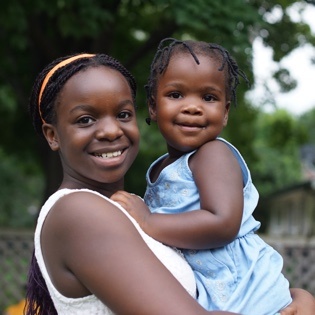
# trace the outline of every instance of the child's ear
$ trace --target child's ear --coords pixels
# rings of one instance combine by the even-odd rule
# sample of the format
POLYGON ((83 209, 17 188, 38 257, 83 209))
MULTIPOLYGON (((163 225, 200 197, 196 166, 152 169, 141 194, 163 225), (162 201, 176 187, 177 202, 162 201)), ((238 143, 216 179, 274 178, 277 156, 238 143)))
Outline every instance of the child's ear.
POLYGON ((228 121, 229 112, 230 108, 231 102, 228 102, 225 106, 225 111, 223 123, 224 127, 227 125, 228 121))
POLYGON ((52 124, 44 123, 42 126, 42 130, 45 137, 50 147, 53 151, 55 151, 59 150, 59 145, 58 136, 54 126, 52 124))
POLYGON ((156 122, 156 107, 155 100, 152 96, 150 100, 148 103, 148 107, 150 119, 155 122, 156 122))

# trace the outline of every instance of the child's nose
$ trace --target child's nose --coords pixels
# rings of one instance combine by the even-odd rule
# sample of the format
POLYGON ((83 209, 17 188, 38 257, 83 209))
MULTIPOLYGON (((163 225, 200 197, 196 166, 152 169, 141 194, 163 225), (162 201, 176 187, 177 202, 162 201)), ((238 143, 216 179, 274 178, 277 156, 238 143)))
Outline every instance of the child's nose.
POLYGON ((187 114, 196 115, 201 115, 202 113, 202 109, 200 105, 196 102, 191 101, 186 104, 186 105, 182 107, 182 111, 187 114))

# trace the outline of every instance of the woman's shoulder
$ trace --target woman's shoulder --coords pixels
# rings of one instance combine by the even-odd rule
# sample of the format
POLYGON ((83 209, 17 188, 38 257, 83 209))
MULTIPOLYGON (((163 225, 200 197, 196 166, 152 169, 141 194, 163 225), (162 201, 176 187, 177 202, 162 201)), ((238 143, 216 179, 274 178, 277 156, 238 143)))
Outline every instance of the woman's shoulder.
POLYGON ((120 206, 116 204, 111 200, 105 196, 95 191, 86 189, 82 189, 78 190, 73 190, 69 191, 57 200, 52 207, 51 211, 58 221, 62 221, 66 223, 72 224, 73 220, 78 221, 78 225, 82 220, 86 225, 87 221, 94 222, 94 225, 103 224, 103 220, 109 219, 114 216, 116 218, 122 215, 122 211, 117 211, 120 206))
POLYGON ((59 242, 63 238, 68 239, 71 234, 74 239, 79 235, 82 235, 82 231, 86 231, 90 229, 97 231, 104 237, 108 236, 112 231, 113 221, 117 230, 126 229, 130 226, 130 221, 123 212, 120 206, 101 194, 91 190, 71 190, 67 189, 58 191, 50 197, 42 209, 38 220, 37 229, 38 238, 42 230, 43 236, 48 235, 58 235, 59 242))
POLYGON ((67 191, 64 195, 61 191, 62 197, 58 198, 52 206, 42 224, 39 224, 38 229, 42 239, 48 247, 58 249, 67 257, 79 253, 85 254, 83 249, 89 247, 91 243, 96 244, 100 239, 105 244, 107 240, 111 240, 113 236, 121 234, 128 235, 135 230, 132 224, 123 211, 119 210, 119 206, 106 197, 96 192, 85 190, 76 190, 71 192, 67 191), (80 249, 76 246, 80 243, 80 249))
MULTIPOLYGON (((111 202, 109 201, 110 199, 103 195, 95 191, 87 189, 62 189, 53 194, 56 195, 57 193, 58 197, 55 202, 54 206, 66 205, 71 206, 70 209, 73 207, 77 206, 79 208, 84 207, 92 201, 98 203, 106 204, 111 202)), ((69 209, 68 207, 67 210, 69 209)))

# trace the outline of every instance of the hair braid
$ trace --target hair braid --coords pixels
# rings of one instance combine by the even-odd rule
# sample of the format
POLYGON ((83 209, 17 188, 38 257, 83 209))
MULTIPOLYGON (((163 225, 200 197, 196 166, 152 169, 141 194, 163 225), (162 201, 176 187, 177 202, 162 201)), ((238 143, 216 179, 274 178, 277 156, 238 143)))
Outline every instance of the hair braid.
POLYGON ((57 315, 57 312, 55 308, 49 293, 44 279, 39 268, 35 255, 34 251, 33 251, 30 268, 28 276, 28 282, 26 296, 26 302, 23 314, 28 315, 57 315))

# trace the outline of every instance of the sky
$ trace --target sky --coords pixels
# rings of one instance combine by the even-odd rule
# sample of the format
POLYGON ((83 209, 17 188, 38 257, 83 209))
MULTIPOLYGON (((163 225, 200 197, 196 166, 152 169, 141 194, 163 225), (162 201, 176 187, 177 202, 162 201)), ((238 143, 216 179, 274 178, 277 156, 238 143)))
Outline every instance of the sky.
MULTIPOLYGON (((248 93, 249 99, 255 104, 260 105, 266 92, 263 86, 267 83, 269 89, 273 94, 277 108, 284 108, 297 117, 315 106, 315 64, 311 64, 311 57, 315 58, 315 48, 309 45, 296 49, 287 57, 282 60, 280 64, 289 70, 292 76, 297 80, 298 84, 295 89, 288 93, 280 93, 278 86, 270 75, 271 70, 278 69, 278 65, 272 61, 272 53, 271 49, 265 48, 262 44, 261 40, 257 39, 254 43, 254 72, 256 84, 254 90, 248 93)), ((303 15, 303 20, 310 25, 313 33, 315 34, 315 6, 309 4, 303 15)), ((272 105, 265 104, 263 108, 267 111, 272 111, 275 107, 272 105)), ((292 9, 291 19, 299 19, 296 10, 292 9)))

